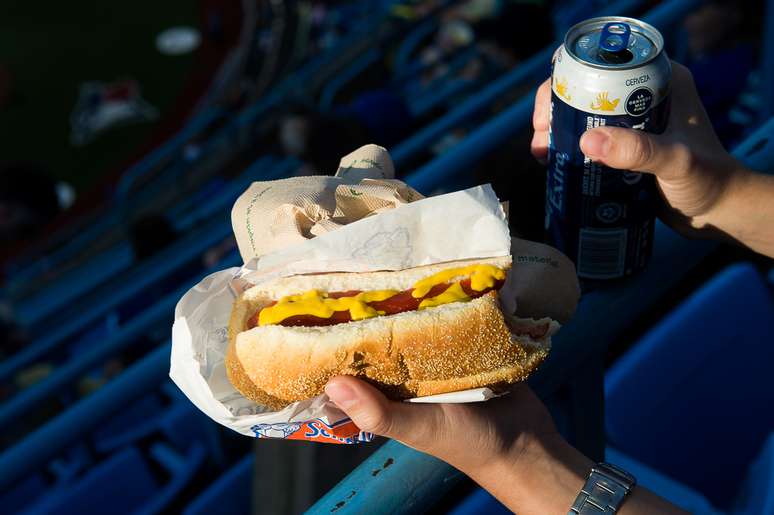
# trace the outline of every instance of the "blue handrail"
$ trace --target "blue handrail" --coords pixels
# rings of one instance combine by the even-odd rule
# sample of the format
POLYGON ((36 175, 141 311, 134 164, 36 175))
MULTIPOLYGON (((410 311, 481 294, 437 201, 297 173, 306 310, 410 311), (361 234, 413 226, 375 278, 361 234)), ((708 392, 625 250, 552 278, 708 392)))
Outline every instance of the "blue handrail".
POLYGON ((114 336, 109 336, 106 340, 97 342, 92 346, 72 357, 67 361, 55 367, 51 374, 39 382, 21 391, 0 405, 0 427, 9 427, 14 421, 23 419, 26 412, 34 406, 39 405, 55 394, 63 391, 78 378, 107 359, 130 346, 140 337, 166 322, 171 325, 174 308, 177 302, 191 285, 187 285, 167 295, 137 316, 114 336))
POLYGON ((118 200, 126 197, 133 183, 139 178, 167 159, 183 145, 210 125, 215 120, 223 114, 223 110, 216 108, 211 108, 200 113, 190 121, 170 139, 166 141, 124 172, 118 184, 115 194, 118 200))
POLYGON ((743 142, 738 145, 735 151, 735 155, 742 160, 752 169, 763 173, 774 174, 774 116, 772 116, 759 128, 751 133, 743 142))
MULTIPOLYGON (((86 300, 93 300, 80 306, 73 316, 45 332, 31 344, 0 363, 0 381, 4 380, 22 367, 34 362, 80 331, 137 294, 181 267, 231 234, 231 226, 227 216, 218 218, 212 210, 212 205, 207 205, 205 213, 215 217, 212 221, 206 223, 198 230, 129 272, 123 276, 106 284, 86 300), (115 287, 112 283, 118 283, 121 287, 115 287)), ((219 207, 221 213, 228 213, 224 208, 231 203, 248 184, 256 179, 271 180, 286 176, 299 162, 291 158, 282 161, 258 176, 265 161, 260 159, 248 168, 238 181, 234 181, 238 187, 230 187, 220 195, 226 198, 226 202, 215 202, 219 207)))
POLYGON ((438 21, 433 18, 421 24, 416 28, 406 37, 396 53, 394 64, 394 70, 398 73, 403 72, 410 63, 412 55, 421 41, 435 31, 438 27, 438 21))
POLYGON ((70 444, 99 426, 104 418, 116 413, 133 400, 140 396, 157 388, 169 369, 170 344, 164 344, 130 367, 113 381, 86 398, 74 404, 66 411, 30 434, 23 440, 0 455, 0 491, 4 490, 51 458, 57 455, 70 444))
MULTIPOLYGON (((131 248, 127 242, 121 242, 114 247, 96 256, 88 262, 92 265, 79 267, 53 282, 46 285, 46 289, 24 299, 16 304, 16 315, 19 322, 31 326, 57 309, 76 299, 85 292, 89 292, 103 284, 105 279, 117 276, 120 272, 131 273, 133 261, 131 248), (56 288, 56 294, 52 293, 52 288, 56 288), (116 260, 115 253, 121 258, 116 260)), ((286 159, 273 166, 264 168, 259 161, 253 164, 210 203, 200 208, 200 218, 208 219, 208 215, 216 216, 227 211, 227 207, 249 183, 256 179, 267 180, 283 177, 299 164, 295 159, 286 159)), ((182 254, 172 257, 171 261, 162 263, 158 269, 149 271, 151 277, 161 277, 160 270, 170 270, 171 266, 192 253, 197 248, 214 244, 209 233, 204 233, 205 237, 201 239, 194 238, 192 245, 174 244, 182 254)), ((185 223, 192 221, 191 217, 185 217, 178 228, 186 228, 185 223)), ((152 267, 140 265, 146 271, 152 267)), ((139 281, 147 283, 144 278, 140 276, 139 281)), ((222 231, 215 230, 219 235, 222 231)))

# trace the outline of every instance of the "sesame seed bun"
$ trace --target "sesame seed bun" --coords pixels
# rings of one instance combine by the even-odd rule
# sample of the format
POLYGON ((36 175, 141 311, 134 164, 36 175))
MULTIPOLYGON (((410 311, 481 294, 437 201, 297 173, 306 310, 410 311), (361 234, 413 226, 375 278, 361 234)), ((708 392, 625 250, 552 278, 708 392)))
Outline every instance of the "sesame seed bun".
MULTIPOLYGON (((461 261, 392 272, 318 274, 279 279, 247 290, 235 301, 229 326, 229 346, 226 358, 227 375, 236 389, 246 397, 273 409, 280 409, 290 403, 320 395, 329 378, 339 375, 353 375, 367 380, 393 399, 404 399, 487 386, 508 384, 524 380, 547 356, 551 331, 521 331, 521 335, 512 335, 499 306, 497 293, 491 292, 468 302, 456 302, 418 311, 411 311, 322 327, 268 325, 247 329, 247 322, 258 310, 284 295, 295 294, 311 289, 333 291, 389 289, 407 290, 418 280, 447 268, 487 263, 509 269, 510 257, 485 260, 461 261)), ((537 327, 538 323, 522 321, 519 326, 537 327)), ((541 324, 548 328, 554 322, 543 320, 541 324)))

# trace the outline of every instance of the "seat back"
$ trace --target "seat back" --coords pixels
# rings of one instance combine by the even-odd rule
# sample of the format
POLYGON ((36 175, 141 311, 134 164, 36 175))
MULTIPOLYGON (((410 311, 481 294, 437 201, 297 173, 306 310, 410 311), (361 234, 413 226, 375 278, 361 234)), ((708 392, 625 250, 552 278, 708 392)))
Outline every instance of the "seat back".
POLYGON ((747 465, 757 453, 764 439, 774 428, 774 382, 770 379, 774 358, 774 303, 764 280, 751 264, 738 264, 727 268, 711 280, 652 329, 610 369, 605 378, 606 430, 610 443, 632 457, 704 493, 715 505, 722 506, 729 501, 744 474, 747 465))

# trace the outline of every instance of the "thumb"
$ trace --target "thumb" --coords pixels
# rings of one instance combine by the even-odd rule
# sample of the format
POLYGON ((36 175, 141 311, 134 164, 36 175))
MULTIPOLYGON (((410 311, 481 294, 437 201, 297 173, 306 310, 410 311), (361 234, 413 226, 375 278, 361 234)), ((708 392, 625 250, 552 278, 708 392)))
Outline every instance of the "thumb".
POLYGON ((683 161, 684 156, 679 155, 680 149, 676 146, 666 142, 659 136, 632 129, 613 127, 598 127, 585 132, 580 141, 580 148, 587 157, 600 162, 612 168, 651 173, 660 176, 669 175, 672 170, 683 161))
POLYGON ((399 440, 413 447, 424 448, 432 441, 438 428, 437 423, 440 414, 436 405, 413 405, 390 401, 378 390, 364 381, 348 376, 339 376, 330 380, 324 390, 332 402, 333 402, 350 417, 361 430, 399 440))

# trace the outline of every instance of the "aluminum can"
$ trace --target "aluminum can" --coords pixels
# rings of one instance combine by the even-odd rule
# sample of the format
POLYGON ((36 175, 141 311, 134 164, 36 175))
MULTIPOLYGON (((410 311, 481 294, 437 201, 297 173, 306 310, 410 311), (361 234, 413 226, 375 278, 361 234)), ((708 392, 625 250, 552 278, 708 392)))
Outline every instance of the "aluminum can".
POLYGON ((635 19, 622 17, 603 17, 586 20, 572 27, 553 56, 551 80, 552 90, 545 221, 548 242, 574 260, 579 278, 591 280, 609 280, 627 276, 645 268, 652 253, 657 195, 654 176, 647 174, 611 169, 589 159, 580 151, 579 140, 585 131, 598 126, 618 126, 654 133, 663 132, 669 119, 671 65, 666 55, 662 36, 653 26, 635 19))

